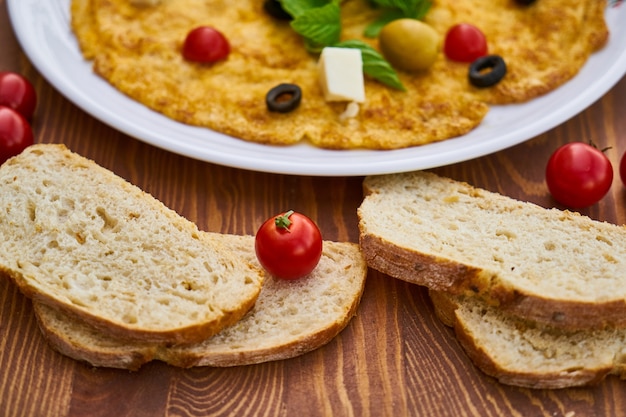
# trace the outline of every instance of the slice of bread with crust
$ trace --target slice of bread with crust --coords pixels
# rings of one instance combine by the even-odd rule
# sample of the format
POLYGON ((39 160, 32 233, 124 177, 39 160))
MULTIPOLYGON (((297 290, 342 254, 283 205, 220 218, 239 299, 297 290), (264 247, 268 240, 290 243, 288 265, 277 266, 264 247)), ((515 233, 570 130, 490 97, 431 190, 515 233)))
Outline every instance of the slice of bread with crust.
MULTIPOLYGON (((243 319, 203 342, 183 347, 169 347, 146 343, 130 342, 105 335, 83 322, 67 317, 57 309, 36 302, 34 306, 40 329, 53 348, 69 357, 98 366, 131 369, 138 369, 143 364, 152 360, 160 360, 179 367, 204 366, 224 367, 251 364, 290 358, 313 350, 327 343, 339 333, 356 313, 364 287, 367 271, 365 262, 357 244, 324 241, 323 255, 316 269, 308 276, 298 280, 290 281, 268 278, 255 305, 243 319)), ((250 236, 216 235, 212 238, 235 250, 242 261, 255 263, 254 238, 250 236)))
POLYGON ((548 389, 592 385, 599 383, 608 375, 614 374, 626 379, 626 329, 578 330, 570 331, 528 321, 508 314, 493 306, 489 306, 475 297, 454 296, 448 293, 436 291, 430 291, 436 314, 446 325, 453 327, 460 344, 477 367, 487 374, 506 384, 534 388, 548 389))
POLYGON ((259 294, 265 274, 259 268, 238 258, 226 247, 148 194, 90 160, 71 152, 62 145, 33 145, 0 166, 0 271, 12 278, 24 294, 42 303, 88 322, 105 333, 124 338, 160 343, 185 344, 203 340, 238 320, 251 308, 259 294))
POLYGON ((366 177, 364 181, 365 198, 358 210, 361 247, 369 266, 390 276, 438 290, 458 294, 479 295, 490 303, 521 317, 555 326, 572 329, 601 328, 605 326, 626 327, 626 228, 596 221, 576 213, 554 209, 547 209, 426 172, 411 172, 399 174, 366 177))

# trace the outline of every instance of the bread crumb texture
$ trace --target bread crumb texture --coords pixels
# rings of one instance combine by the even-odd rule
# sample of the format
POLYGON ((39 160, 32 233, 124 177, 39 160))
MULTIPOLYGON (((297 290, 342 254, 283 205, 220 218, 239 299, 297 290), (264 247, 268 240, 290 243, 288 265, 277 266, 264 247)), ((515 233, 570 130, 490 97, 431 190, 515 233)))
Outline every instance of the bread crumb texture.
MULTIPOLYGON (((352 308, 352 302, 362 289, 363 281, 362 266, 351 264, 356 255, 353 250, 334 245, 330 242, 325 242, 326 249, 315 271, 307 276, 297 280, 284 280, 273 278, 268 278, 262 290, 262 294, 255 306, 244 319, 213 337, 212 343, 237 344, 241 332, 251 334, 258 338, 258 343, 270 346, 282 341, 296 338, 332 323, 335 318, 343 318, 352 308), (347 257, 345 252, 352 252, 347 257), (351 272, 352 267, 357 271, 351 272)), ((248 337, 247 343, 251 343, 248 337)))
MULTIPOLYGON (((608 375, 614 374, 622 378, 626 377, 626 329, 607 328, 601 329, 565 330, 550 326, 543 325, 508 314, 492 306, 488 306, 474 298, 460 298, 454 315, 455 321, 453 325, 461 343, 472 360, 486 373, 507 384, 537 388, 562 388, 597 384, 608 375)), ((441 295, 433 298, 436 310, 448 308, 441 304, 441 295)))
MULTIPOLYGON (((345 327, 356 313, 364 287, 367 273, 367 267, 358 246, 354 243, 325 241, 323 255, 317 268, 308 276, 298 280, 290 281, 268 278, 255 305, 241 320, 212 337, 198 343, 184 346, 172 346, 137 342, 131 343, 125 340, 111 337, 82 322, 40 303, 34 303, 39 325, 44 335, 56 350, 75 359, 88 362, 95 366, 104 366, 131 369, 137 369, 146 362, 157 359, 180 367, 203 366, 237 366, 290 358, 318 348, 331 340, 345 327)), ((241 260, 256 263, 253 247, 255 237, 215 234, 211 237, 235 252, 241 260)))
POLYGON ((567 331, 557 328, 544 326, 504 314, 496 308, 484 306, 474 302, 464 302, 457 312, 457 318, 466 329, 471 329, 475 339, 486 346, 496 362, 504 364, 507 368, 520 372, 526 372, 532 369, 547 372, 574 373, 584 368, 597 367, 597 363, 612 365, 614 359, 619 360, 618 354, 626 344, 626 331, 622 329, 589 330, 567 331))
MULTIPOLYGON (((197 357, 196 365, 225 366, 254 363, 293 357, 317 348, 327 343, 339 333, 356 313, 364 287, 367 268, 357 244, 324 241, 323 254, 319 264, 311 274, 298 280, 285 280, 268 278, 254 307, 241 320, 204 342, 194 346, 186 347, 181 351, 171 350, 161 353, 161 359, 174 364, 182 358, 197 357)), ((241 249, 242 258, 255 256, 254 251, 241 249)))
POLYGON ((191 222, 183 218, 146 193, 105 169, 59 146, 36 145, 0 167, 0 266, 29 294, 75 312, 125 328, 145 331, 163 332, 218 321, 254 300, 260 289, 262 278, 258 271, 242 264, 225 248, 212 241, 191 222))
POLYGON ((376 236, 407 251, 428 254, 485 271, 481 276, 492 280, 481 284, 488 286, 500 285, 505 288, 514 288, 521 293, 556 299, 589 302, 606 302, 626 299, 625 271, 626 267, 626 235, 623 227, 595 221, 573 212, 542 208, 533 204, 521 202, 501 195, 472 187, 467 184, 443 178, 424 172, 368 177, 363 184, 368 194, 359 210, 362 234, 376 236))

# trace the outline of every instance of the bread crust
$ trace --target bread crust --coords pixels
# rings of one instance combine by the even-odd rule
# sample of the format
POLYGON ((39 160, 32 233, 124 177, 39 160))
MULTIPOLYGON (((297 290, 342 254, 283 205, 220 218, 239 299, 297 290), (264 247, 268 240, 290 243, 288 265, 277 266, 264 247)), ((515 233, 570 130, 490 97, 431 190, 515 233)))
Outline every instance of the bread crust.
POLYGON ((527 372, 519 371, 513 372, 507 369, 500 367, 472 336, 466 332, 464 328, 455 322, 454 330, 457 338, 460 344, 472 362, 486 374, 495 378, 500 382, 504 384, 524 387, 536 389, 557 389, 584 386, 591 386, 596 385, 606 378, 613 368, 612 366, 606 366, 593 369, 588 369, 584 368, 561 372, 538 372, 535 370, 527 372))
POLYGON ((346 313, 341 319, 329 324, 327 328, 297 340, 280 345, 248 351, 243 351, 236 354, 228 350, 223 350, 219 352, 214 352, 209 356, 198 354, 191 357, 169 350, 165 350, 157 355, 158 359, 162 360, 172 365, 187 368, 196 366, 229 367, 256 364, 293 358, 315 350, 325 345, 335 338, 348 324, 355 315, 360 302, 360 294, 354 301, 346 313))
MULTIPOLYGON (((383 176, 367 177, 363 184, 365 200, 358 210, 360 236, 359 242, 369 266, 392 277, 440 291, 479 297, 488 304, 497 306, 508 313, 553 326, 571 330, 578 329, 615 327, 626 328, 626 299, 617 297, 605 297, 572 299, 557 293, 544 293, 528 286, 518 286, 516 279, 508 270, 495 270, 488 266, 474 265, 455 258, 451 255, 441 255, 434 249, 427 248, 421 251, 420 232, 429 233, 450 246, 476 245, 479 240, 474 229, 463 230, 463 236, 473 232, 474 238, 468 242, 454 240, 457 235, 441 226, 428 224, 430 217, 423 221, 429 226, 414 230, 415 236, 396 240, 394 232, 381 231, 381 224, 387 225, 385 217, 399 216, 393 212, 379 213, 390 208, 385 201, 390 199, 398 204, 410 204, 405 201, 399 202, 399 194, 410 195, 406 200, 413 201, 423 197, 413 197, 412 193, 423 193, 438 202, 429 207, 427 202, 417 210, 436 210, 444 206, 447 197, 456 202, 456 191, 468 200, 476 199, 476 206, 471 209, 474 216, 480 216, 484 205, 494 212, 525 211, 535 218, 543 215, 553 221, 558 218, 559 226, 584 229, 595 227, 598 235, 594 240, 602 241, 602 234, 610 235, 617 241, 624 231, 622 227, 594 221, 577 213, 542 208, 530 203, 519 202, 500 195, 476 188, 466 183, 424 172, 416 172, 383 176), (432 184, 437 188, 433 191, 426 191, 432 184), (411 238, 418 243, 408 242, 411 238)), ((595 257, 607 256, 607 264, 612 263, 614 254, 606 254, 599 248, 595 257)), ((569 278, 557 270, 552 272, 565 281, 569 278)), ((406 227, 410 229, 413 218, 406 216, 406 227)), ((387 222, 396 227, 405 227, 399 222, 387 222)), ((575 264, 575 255, 571 254, 570 266, 575 264)), ((485 235, 484 240, 493 239, 493 235, 485 235)), ((606 246, 624 246, 617 242, 606 246)), ((553 256, 545 249, 545 258, 553 256)), ((421 221, 419 212, 413 216, 421 221)), ((543 227, 549 227, 547 219, 543 227)))
POLYGON ((101 317, 87 314, 82 310, 36 292, 31 292, 27 285, 20 287, 16 280, 14 280, 21 292, 36 304, 44 304, 52 308, 62 310, 70 318, 84 322, 98 330, 113 337, 141 343, 148 341, 155 344, 179 345, 184 346, 200 342, 238 321, 254 306, 257 297, 248 299, 233 311, 226 311, 216 320, 191 326, 177 328, 172 330, 147 330, 135 328, 130 329, 118 326, 116 323, 101 317))
POLYGON ((164 344, 186 344, 201 341, 240 319, 255 304, 265 276, 260 267, 238 260, 228 248, 147 193, 92 161, 70 151, 64 145, 36 144, 0 166, 0 183, 2 214, 0 218, 0 272, 6 274, 26 296, 77 317, 104 332, 120 338, 164 344))
MULTIPOLYGON (((64 356, 101 367, 124 369, 135 371, 139 369, 142 365, 151 361, 155 358, 156 350, 155 345, 142 344, 139 342, 132 340, 128 342, 134 349, 119 349, 114 353, 110 350, 103 350, 98 347, 79 343, 81 342, 70 337, 59 328, 44 325, 42 320, 38 318, 51 313, 45 309, 49 307, 34 300, 33 307, 37 319, 37 324, 43 337, 52 348, 64 356)), ((77 320, 77 318, 71 318, 71 320, 77 320)))
POLYGON ((436 256, 405 249, 383 238, 369 234, 362 230, 359 239, 360 246, 368 265, 372 268, 398 279, 437 290, 443 290, 455 293, 461 293, 468 289, 480 274, 481 270, 468 265, 465 265, 436 256))
POLYGON ((532 294, 525 294, 518 289, 510 288, 499 283, 497 276, 490 272, 435 256, 407 250, 377 236, 361 233, 360 244, 367 263, 370 267, 390 276, 407 282, 423 286, 436 291, 446 291, 452 294, 478 296, 489 304, 497 306, 508 313, 553 326, 572 330, 589 328, 626 327, 626 300, 617 300, 600 304, 542 298, 532 294))
MULTIPOLYGON (((269 277, 253 309, 240 321, 211 338, 190 345, 176 346, 129 340, 101 332, 79 318, 69 316, 63 311, 38 302, 34 302, 34 310, 40 330, 51 347, 68 357, 97 366, 136 370, 146 363, 156 359, 178 367, 186 368, 198 366, 226 367, 246 365, 291 358, 311 351, 328 343, 342 331, 356 314, 364 289, 368 269, 358 247, 355 243, 325 241, 323 255, 319 265, 310 276, 292 282, 284 281, 269 277), (330 313, 321 313, 320 306, 325 307, 330 313), (320 320, 312 315, 325 317, 320 320), (276 304, 284 304, 286 309, 276 304)), ((223 242, 238 253, 243 261, 254 258, 253 237, 213 234, 214 238, 223 242)))
POLYGON ((53 349, 66 356, 99 367, 126 369, 136 371, 143 365, 154 360, 159 360, 176 367, 187 368, 203 366, 218 367, 230 367, 248 365, 293 358, 312 351, 326 344, 336 337, 347 325, 356 314, 360 299, 360 295, 353 303, 346 315, 340 320, 333 323, 321 331, 298 340, 294 340, 287 343, 266 348, 236 352, 232 350, 224 350, 213 352, 209 355, 201 351, 142 343, 135 340, 129 340, 118 349, 108 350, 91 345, 75 341, 60 329, 53 326, 43 324, 46 320, 43 316, 50 314, 42 304, 35 302, 34 307, 39 328, 47 342, 53 349))
MULTIPOLYGON (((429 291, 429 295, 433 303, 435 313, 444 325, 453 328, 456 338, 470 360, 483 372, 504 384, 537 389, 558 389, 572 387, 597 385, 610 374, 624 375, 623 360, 617 355, 613 362, 599 360, 592 365, 586 364, 568 369, 551 370, 546 368, 538 369, 530 364, 524 365, 526 359, 519 355, 519 365, 513 368, 500 363, 494 358, 494 353, 485 342, 484 335, 474 333, 472 328, 466 327, 458 314, 458 309, 463 301, 463 297, 456 297, 442 291, 429 291)), ((523 319, 516 318, 518 331, 537 325, 523 319)), ((543 328, 545 333, 549 334, 555 330, 547 326, 538 325, 543 328)), ((499 329, 493 329, 493 337, 498 334, 499 329)), ((594 338, 594 332, 589 331, 589 337, 594 338)), ((507 313, 502 313, 502 318, 505 319, 507 313)))

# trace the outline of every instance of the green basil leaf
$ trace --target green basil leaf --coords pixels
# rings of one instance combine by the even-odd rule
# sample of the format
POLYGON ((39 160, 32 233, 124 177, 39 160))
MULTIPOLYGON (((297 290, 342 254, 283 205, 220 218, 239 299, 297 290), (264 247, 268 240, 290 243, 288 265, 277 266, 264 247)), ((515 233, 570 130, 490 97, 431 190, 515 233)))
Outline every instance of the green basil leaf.
POLYGON ((404 17, 401 11, 393 9, 384 12, 379 16, 377 20, 371 23, 365 28, 364 32, 364 36, 371 38, 376 38, 382 28, 388 23, 394 20, 404 17))
POLYGON ((422 19, 431 7, 431 2, 428 0, 410 0, 406 1, 396 0, 370 0, 383 9, 383 11, 377 20, 368 25, 364 31, 364 36, 371 38, 377 37, 381 29, 388 23, 394 20, 402 18, 422 19))
POLYGON ((340 7, 338 1, 334 1, 321 7, 311 8, 294 18, 291 22, 291 27, 306 39, 308 45, 315 45, 326 46, 334 44, 340 40, 341 30, 341 24, 340 7))
POLYGON ((418 19, 420 20, 424 18, 429 10, 432 4, 430 1, 420 1, 416 7, 415 9, 415 13, 413 17, 414 19, 418 19))
POLYGON ((365 42, 358 40, 348 40, 334 44, 333 47, 338 47, 353 48, 361 50, 361 52, 363 63, 363 72, 367 75, 390 87, 403 91, 406 91, 396 72, 386 60, 382 56, 379 52, 365 42))
POLYGON ((427 4, 426 12, 430 6, 430 0, 373 0, 380 6, 386 8, 390 8, 397 9, 401 11, 404 17, 419 19, 423 16, 422 12, 425 4, 427 4))
POLYGON ((321 7, 329 3, 332 0, 279 0, 283 9, 293 17, 295 18, 305 13, 309 9, 321 7))

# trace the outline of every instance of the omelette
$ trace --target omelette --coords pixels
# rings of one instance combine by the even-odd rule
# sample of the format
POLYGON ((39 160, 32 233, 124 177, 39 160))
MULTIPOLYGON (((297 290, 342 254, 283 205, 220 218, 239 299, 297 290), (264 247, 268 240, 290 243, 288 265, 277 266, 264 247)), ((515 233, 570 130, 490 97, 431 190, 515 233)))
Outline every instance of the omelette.
MULTIPOLYGON (((507 72, 503 80, 489 88, 475 88, 467 80, 468 64, 450 61, 440 52, 434 64, 426 70, 415 73, 397 71, 406 91, 391 88, 365 76, 365 100, 354 117, 341 117, 347 103, 325 101, 319 78, 316 55, 307 51, 302 37, 291 28, 289 22, 278 20, 263 11, 263 1, 189 0, 71 0, 72 26, 84 58, 93 62, 94 71, 127 96, 172 119, 187 124, 204 127, 244 140, 271 145, 291 145, 304 142, 326 149, 396 149, 421 145, 464 135, 480 124, 492 105, 524 102, 555 89, 576 75, 592 53, 606 44, 609 34, 604 18, 605 0, 538 0, 530 6, 521 6, 513 0, 434 0, 424 20, 444 37, 447 30, 456 23, 469 22, 480 28, 487 37, 490 54, 498 54, 506 60, 507 72), (187 33, 198 26, 211 26, 225 34, 232 49, 227 59, 211 64, 194 63, 183 59, 181 49, 187 33), (264 99, 268 91, 280 83, 297 84, 302 90, 302 101, 295 110, 285 113, 269 112, 264 99)), ((364 28, 380 13, 364 0, 344 0, 341 5, 342 39, 360 39, 378 49, 377 40, 363 37, 364 28)))

